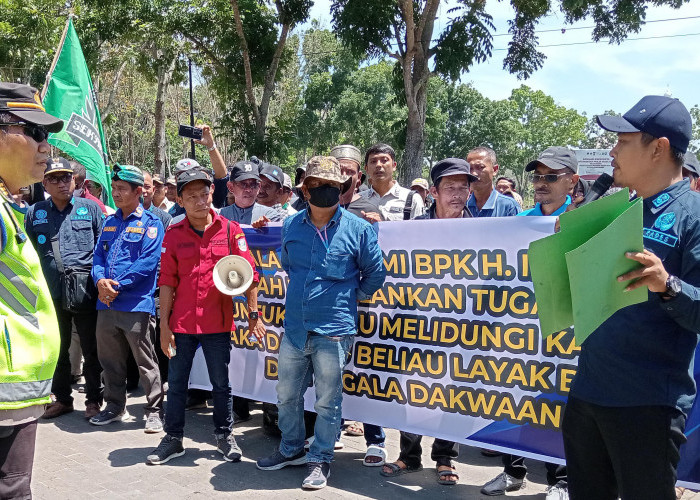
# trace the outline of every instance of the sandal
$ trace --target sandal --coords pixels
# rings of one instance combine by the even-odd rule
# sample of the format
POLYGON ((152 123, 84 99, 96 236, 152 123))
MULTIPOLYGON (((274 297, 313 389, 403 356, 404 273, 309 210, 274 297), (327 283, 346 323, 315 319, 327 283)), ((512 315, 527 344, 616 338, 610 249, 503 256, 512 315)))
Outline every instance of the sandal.
POLYGON ((380 471, 380 475, 387 477, 396 477, 404 474, 421 471, 423 468, 422 466, 410 467, 405 463, 403 464, 407 466, 403 468, 396 463, 387 463, 383 465, 391 469, 390 473, 383 470, 380 471))
POLYGON ((351 423, 353 424, 348 425, 345 431, 346 435, 353 436, 364 436, 364 428, 362 423, 356 422, 351 423))
POLYGON ((456 469, 452 467, 450 470, 437 470, 438 477, 437 482, 442 485, 456 485, 459 479, 459 475, 457 474, 456 469), (450 476, 454 476, 458 479, 445 479, 450 476))
POLYGON ((377 467, 385 465, 387 456, 386 455, 386 450, 382 447, 375 445, 370 445, 367 449, 366 453, 363 460, 363 465, 369 467, 377 467), (371 457, 381 458, 379 461, 373 462, 366 460, 371 457))

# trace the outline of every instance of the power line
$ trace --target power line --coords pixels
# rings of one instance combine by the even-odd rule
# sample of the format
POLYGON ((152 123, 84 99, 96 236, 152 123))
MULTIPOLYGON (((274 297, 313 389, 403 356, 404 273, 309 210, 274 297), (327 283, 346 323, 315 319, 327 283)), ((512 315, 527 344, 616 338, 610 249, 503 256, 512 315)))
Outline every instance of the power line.
MULTIPOLYGON (((582 26, 578 27, 566 27, 549 29, 541 30, 535 30, 534 33, 538 33, 559 32, 563 34, 567 31, 579 30, 586 29, 593 29, 597 26, 582 26)), ((653 20, 643 22, 644 25, 653 23, 685 20, 694 19, 700 18, 700 16, 688 16, 686 17, 672 18, 653 20)), ((501 36, 509 36, 511 33, 499 33, 493 35, 494 37, 501 36)))
MULTIPOLYGON (((622 41, 634 41, 641 40, 658 39, 671 38, 692 36, 696 36, 700 35, 700 33, 686 33, 688 34, 665 35, 653 36, 645 37, 627 38, 622 41)), ((597 42, 595 41, 578 42, 555 44, 544 45, 540 45, 536 48, 546 48, 553 47, 570 46, 581 45, 596 44, 601 42, 602 40, 597 42)), ((509 50, 506 48, 494 48, 493 51, 504 51, 509 50)))

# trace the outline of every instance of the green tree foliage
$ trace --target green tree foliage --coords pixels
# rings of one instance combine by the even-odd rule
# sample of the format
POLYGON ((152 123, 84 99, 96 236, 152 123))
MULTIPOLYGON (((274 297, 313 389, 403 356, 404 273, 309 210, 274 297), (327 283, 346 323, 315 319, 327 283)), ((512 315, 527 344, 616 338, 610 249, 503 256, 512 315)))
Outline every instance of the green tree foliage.
MULTIPOLYGON (((400 68, 403 84, 403 95, 407 109, 405 161, 401 178, 405 181, 420 173, 425 161, 425 128, 427 116, 427 87, 431 75, 435 74, 454 80, 476 63, 482 62, 491 56, 493 24, 485 0, 458 0, 455 7, 449 10, 450 20, 442 33, 433 33, 440 0, 333 0, 332 5, 333 20, 336 33, 356 54, 372 58, 393 58, 400 68)), ((637 33, 642 26, 648 5, 667 5, 677 8, 688 0, 563 0, 555 2, 540 0, 511 0, 515 15, 509 22, 510 41, 503 68, 521 78, 527 78, 544 64, 545 56, 538 50, 537 23, 554 11, 563 13, 567 24, 589 18, 596 24, 591 35, 594 41, 609 39, 610 43, 621 43, 629 33, 637 33)))

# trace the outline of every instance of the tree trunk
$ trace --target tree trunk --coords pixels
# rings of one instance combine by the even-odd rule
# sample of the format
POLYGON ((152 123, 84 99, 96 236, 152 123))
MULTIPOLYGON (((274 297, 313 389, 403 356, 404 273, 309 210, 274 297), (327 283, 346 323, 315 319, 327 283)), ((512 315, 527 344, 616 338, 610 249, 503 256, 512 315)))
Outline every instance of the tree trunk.
POLYGON ((165 107, 166 91, 170 84, 177 60, 176 56, 171 59, 167 65, 163 65, 159 67, 157 77, 157 90, 155 106, 155 140, 154 144, 155 148, 154 169, 154 173, 159 173, 164 176, 166 175, 166 158, 167 154, 166 147, 166 135, 165 126, 166 118, 165 107))

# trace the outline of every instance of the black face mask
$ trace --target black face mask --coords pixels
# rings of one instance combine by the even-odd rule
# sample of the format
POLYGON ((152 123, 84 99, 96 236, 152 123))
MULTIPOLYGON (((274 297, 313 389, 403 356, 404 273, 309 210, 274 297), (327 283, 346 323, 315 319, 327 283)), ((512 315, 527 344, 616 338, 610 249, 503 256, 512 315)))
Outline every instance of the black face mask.
POLYGON ((322 208, 326 208, 331 207, 338 203, 339 203, 340 191, 338 187, 329 184, 325 184, 317 187, 308 189, 309 193, 309 204, 322 208))

